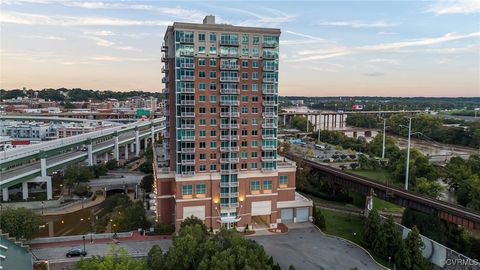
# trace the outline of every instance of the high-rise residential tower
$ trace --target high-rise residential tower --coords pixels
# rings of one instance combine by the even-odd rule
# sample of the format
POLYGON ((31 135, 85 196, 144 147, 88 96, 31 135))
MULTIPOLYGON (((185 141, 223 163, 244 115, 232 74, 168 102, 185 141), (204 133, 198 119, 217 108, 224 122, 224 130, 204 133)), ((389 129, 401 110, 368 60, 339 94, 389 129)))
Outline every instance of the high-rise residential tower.
POLYGON ((215 24, 215 16, 206 16, 202 24, 184 23, 175 23, 167 28, 162 49, 165 75, 162 82, 165 83, 167 128, 164 138, 163 146, 158 148, 155 170, 156 184, 154 189, 156 197, 155 212, 160 223, 175 223, 177 228, 183 219, 193 215, 203 220, 207 226, 216 229, 223 227, 267 226, 274 229, 281 220, 297 221, 308 220, 311 214, 311 202, 295 193, 295 163, 277 156, 278 99, 279 29, 234 26, 223 24, 215 24))

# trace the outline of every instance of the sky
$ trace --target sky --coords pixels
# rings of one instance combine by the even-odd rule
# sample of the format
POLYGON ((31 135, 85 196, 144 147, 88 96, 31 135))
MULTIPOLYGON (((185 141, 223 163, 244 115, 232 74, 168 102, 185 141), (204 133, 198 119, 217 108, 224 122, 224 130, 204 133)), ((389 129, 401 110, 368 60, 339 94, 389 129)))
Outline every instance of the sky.
POLYGON ((333 96, 480 96, 480 0, 420 1, 178 1, 103 1, 0 0, 0 88, 7 89, 19 88, 38 89, 59 87, 126 91, 133 90, 160 91, 164 87, 161 83, 161 46, 166 27, 175 21, 201 23, 205 15, 214 14, 218 23, 246 26, 274 27, 281 28, 279 88, 279 95, 333 96))

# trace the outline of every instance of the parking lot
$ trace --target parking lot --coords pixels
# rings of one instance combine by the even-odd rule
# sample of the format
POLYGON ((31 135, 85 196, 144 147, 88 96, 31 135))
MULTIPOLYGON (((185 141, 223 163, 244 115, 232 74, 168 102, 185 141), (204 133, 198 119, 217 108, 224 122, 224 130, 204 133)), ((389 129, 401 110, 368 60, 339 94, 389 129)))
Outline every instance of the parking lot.
POLYGON ((307 270, 311 269, 340 270, 348 270, 356 267, 359 269, 370 270, 383 269, 374 262, 365 251, 346 241, 324 235, 310 224, 301 228, 291 228, 287 234, 281 235, 257 236, 252 236, 252 238, 264 246, 267 253, 273 256, 275 262, 279 263, 282 269, 287 269, 291 264, 297 269, 307 270))

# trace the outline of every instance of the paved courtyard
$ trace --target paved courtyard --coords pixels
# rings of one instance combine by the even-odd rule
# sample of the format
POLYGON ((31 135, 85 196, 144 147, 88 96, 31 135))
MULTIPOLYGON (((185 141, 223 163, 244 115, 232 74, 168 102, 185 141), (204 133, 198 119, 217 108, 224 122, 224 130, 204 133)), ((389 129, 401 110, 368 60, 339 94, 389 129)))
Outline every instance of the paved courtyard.
POLYGON ((289 265, 294 265, 296 269, 303 270, 318 269, 331 270, 347 270, 356 267, 360 270, 362 269, 369 270, 383 269, 376 264, 370 257, 370 256, 361 249, 345 241, 323 235, 310 225, 297 228, 291 228, 287 234, 281 235, 257 236, 252 236, 252 238, 264 246, 267 253, 273 256, 274 260, 279 263, 282 269, 288 269, 289 265))

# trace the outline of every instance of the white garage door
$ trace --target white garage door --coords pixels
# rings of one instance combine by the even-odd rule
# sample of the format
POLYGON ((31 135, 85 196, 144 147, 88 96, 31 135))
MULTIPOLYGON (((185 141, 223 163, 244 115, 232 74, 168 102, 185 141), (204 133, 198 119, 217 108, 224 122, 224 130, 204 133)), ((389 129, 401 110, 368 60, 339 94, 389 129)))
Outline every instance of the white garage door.
POLYGON ((281 212, 281 217, 282 223, 289 223, 293 222, 293 208, 289 208, 285 209, 282 209, 281 212))
POLYGON ((201 220, 205 220, 205 206, 192 206, 190 207, 184 207, 183 210, 183 219, 185 219, 192 216, 192 215, 200 219, 201 220))
POLYGON ((253 216, 266 215, 270 215, 271 213, 271 202, 270 200, 268 201, 264 201, 252 202, 251 209, 251 215, 253 216))
POLYGON ((296 222, 304 222, 308 221, 308 208, 296 208, 296 222))

